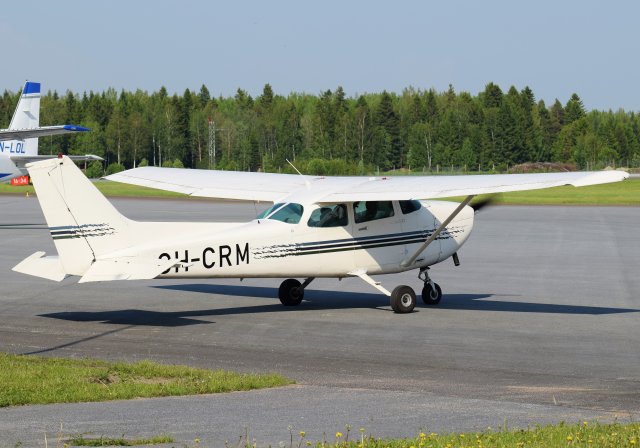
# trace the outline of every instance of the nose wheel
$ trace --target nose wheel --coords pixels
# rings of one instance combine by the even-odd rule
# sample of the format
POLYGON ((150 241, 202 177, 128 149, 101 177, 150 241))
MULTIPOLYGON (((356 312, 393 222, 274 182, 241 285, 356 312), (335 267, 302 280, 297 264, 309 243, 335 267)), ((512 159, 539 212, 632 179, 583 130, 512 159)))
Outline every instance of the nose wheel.
POLYGON ((422 298, 423 302, 427 305, 438 305, 442 298, 442 291, 439 285, 431 280, 428 273, 428 268, 420 270, 418 277, 424 282, 424 286, 422 290, 422 298))
POLYGON ((425 284, 422 290, 422 298, 423 302, 427 305, 437 305, 441 301, 442 295, 442 291, 439 285, 435 283, 425 283, 425 284))

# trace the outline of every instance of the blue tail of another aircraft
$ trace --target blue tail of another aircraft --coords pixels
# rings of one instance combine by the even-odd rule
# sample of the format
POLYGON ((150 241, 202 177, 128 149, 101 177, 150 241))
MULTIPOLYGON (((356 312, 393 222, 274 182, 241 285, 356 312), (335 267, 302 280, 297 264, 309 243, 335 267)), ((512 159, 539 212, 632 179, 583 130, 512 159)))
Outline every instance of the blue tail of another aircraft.
MULTIPOLYGON (((27 81, 23 88, 22 93, 9 126, 8 130, 19 130, 34 129, 39 127, 40 101, 41 96, 40 83, 27 81)), ((38 138, 29 138, 24 140, 12 140, 0 142, 0 151, 5 154, 18 156, 23 155, 33 156, 38 154, 38 138)))

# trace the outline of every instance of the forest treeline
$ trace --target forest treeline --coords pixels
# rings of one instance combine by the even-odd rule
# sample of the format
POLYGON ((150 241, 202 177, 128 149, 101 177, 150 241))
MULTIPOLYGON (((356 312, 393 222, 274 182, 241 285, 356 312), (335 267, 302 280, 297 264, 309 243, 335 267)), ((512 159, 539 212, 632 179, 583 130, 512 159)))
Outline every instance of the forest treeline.
MULTIPOLYGON (((40 153, 94 154, 104 157, 110 171, 148 164, 253 171, 291 172, 287 159, 308 174, 362 174, 374 171, 404 168, 416 171, 504 171, 513 165, 529 162, 555 162, 570 163, 581 169, 601 168, 607 165, 640 166, 640 117, 635 112, 586 110, 579 96, 574 94, 563 104, 557 99, 551 106, 537 100, 529 86, 519 90, 512 86, 506 93, 497 85, 490 83, 476 96, 450 88, 444 92, 408 88, 400 94, 384 92, 348 97, 341 87, 315 95, 294 93, 284 96, 275 93, 268 83, 256 99, 240 88, 233 97, 212 97, 204 84, 198 92, 187 90, 181 95, 169 95, 164 87, 153 93, 142 91, 67 92, 64 96, 50 91, 41 99, 41 125, 70 123, 90 127, 92 132, 68 136, 41 138, 40 153), (208 156, 215 142, 215 160, 208 156)), ((5 91, 0 100, 0 119, 8 124, 20 94, 5 91)))

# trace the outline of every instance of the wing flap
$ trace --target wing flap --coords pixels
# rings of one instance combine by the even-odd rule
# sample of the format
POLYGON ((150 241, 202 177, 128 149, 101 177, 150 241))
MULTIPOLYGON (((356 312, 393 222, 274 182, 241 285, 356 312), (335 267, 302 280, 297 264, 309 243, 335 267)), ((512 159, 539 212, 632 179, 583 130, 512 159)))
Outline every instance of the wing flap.
POLYGON ((108 180, 170 191, 201 197, 273 202, 306 185, 304 177, 297 175, 270 173, 242 172, 154 167, 141 167, 106 176, 108 180))

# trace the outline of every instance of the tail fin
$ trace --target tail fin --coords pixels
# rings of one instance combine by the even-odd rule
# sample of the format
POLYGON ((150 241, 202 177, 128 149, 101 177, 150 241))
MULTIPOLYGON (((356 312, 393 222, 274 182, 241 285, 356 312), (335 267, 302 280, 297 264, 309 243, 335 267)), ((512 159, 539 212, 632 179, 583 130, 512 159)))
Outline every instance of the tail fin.
POLYGON ((64 156, 57 159, 49 159, 27 165, 41 207, 59 255, 60 262, 66 274, 83 276, 94 261, 100 256, 130 246, 130 221, 116 210, 112 205, 85 176, 69 157, 64 156))
MULTIPOLYGON (((41 98, 40 89, 40 83, 26 81, 22 93, 8 129, 12 130, 29 129, 39 128, 40 98, 41 98)), ((22 154, 33 156, 38 154, 38 138, 25 139, 22 154)))

